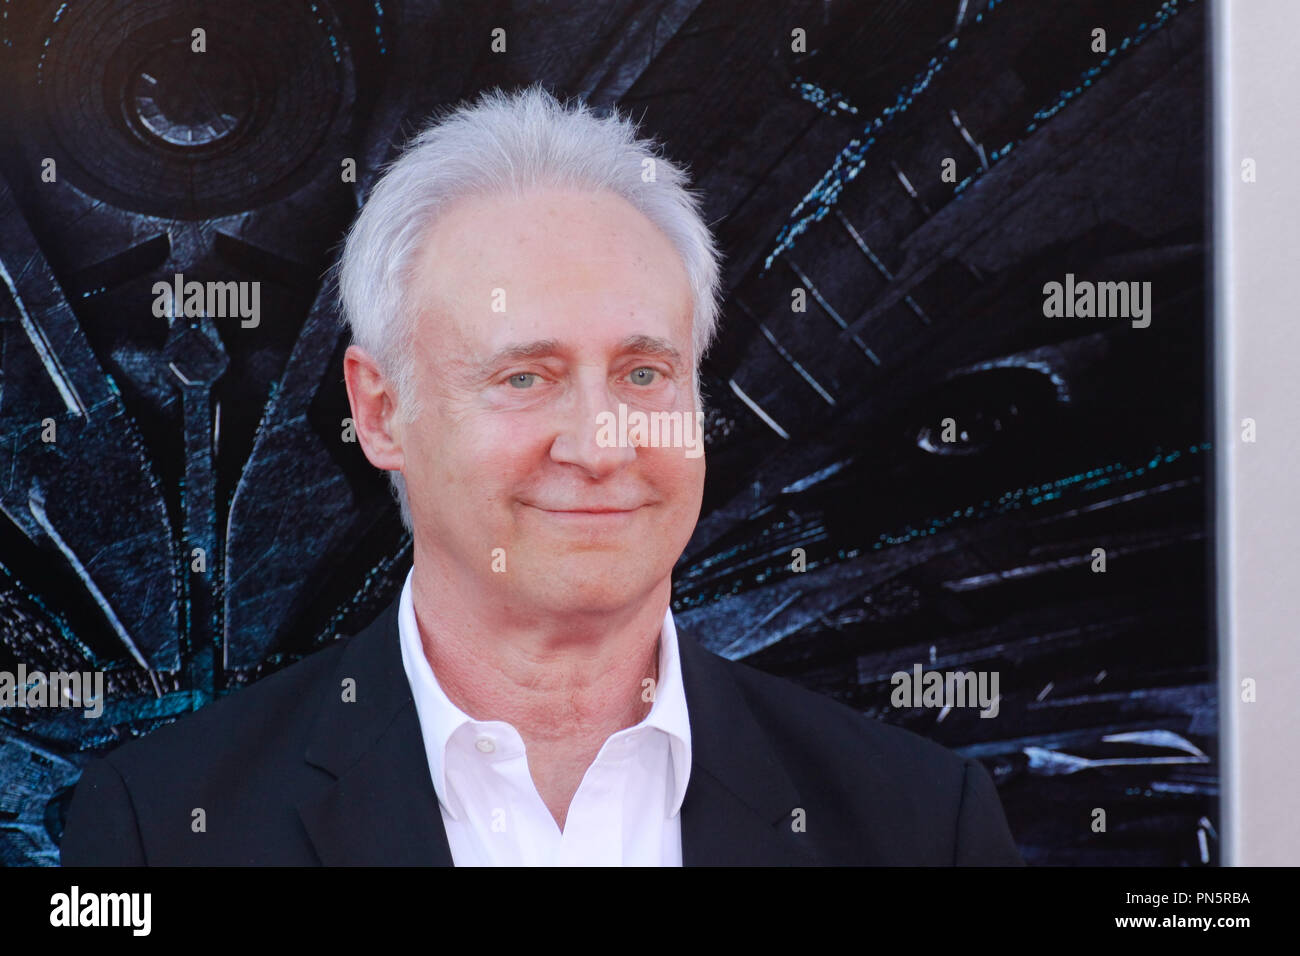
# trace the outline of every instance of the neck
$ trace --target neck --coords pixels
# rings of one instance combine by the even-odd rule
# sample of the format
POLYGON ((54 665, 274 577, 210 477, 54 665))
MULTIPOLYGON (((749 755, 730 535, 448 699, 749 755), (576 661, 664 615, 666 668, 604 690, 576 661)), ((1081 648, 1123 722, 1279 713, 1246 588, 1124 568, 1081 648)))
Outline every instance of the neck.
POLYGON ((501 720, 515 726, 529 749, 550 747, 575 752, 597 749, 611 733, 640 722, 651 710, 644 679, 658 680, 659 640, 670 597, 670 582, 666 580, 647 597, 618 610, 591 614, 518 616, 489 601, 464 600, 464 591, 438 584, 446 580, 428 565, 417 564, 412 579, 412 598, 423 650, 447 698, 476 721, 501 720))

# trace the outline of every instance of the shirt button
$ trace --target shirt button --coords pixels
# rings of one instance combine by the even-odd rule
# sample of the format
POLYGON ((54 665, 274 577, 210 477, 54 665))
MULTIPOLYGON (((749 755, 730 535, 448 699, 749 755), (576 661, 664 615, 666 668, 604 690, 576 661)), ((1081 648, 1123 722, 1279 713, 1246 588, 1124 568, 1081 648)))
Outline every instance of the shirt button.
POLYGON ((496 748, 495 742, 489 737, 485 736, 481 736, 477 738, 475 745, 480 752, 487 754, 493 753, 496 748))

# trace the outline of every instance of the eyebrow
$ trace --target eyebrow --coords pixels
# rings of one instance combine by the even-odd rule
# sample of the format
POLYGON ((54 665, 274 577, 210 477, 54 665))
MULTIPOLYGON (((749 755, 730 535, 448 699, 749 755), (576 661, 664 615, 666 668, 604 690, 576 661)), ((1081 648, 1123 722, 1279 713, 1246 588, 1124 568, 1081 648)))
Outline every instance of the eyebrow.
MULTIPOLYGON (((497 351, 479 366, 485 373, 506 364, 553 355, 563 350, 559 341, 553 338, 509 345, 497 351)), ((667 340, 656 336, 632 335, 619 342, 619 350, 623 352, 633 352, 658 357, 680 366, 684 364, 681 352, 667 340)))
POLYGON ((659 337, 642 335, 634 335, 623 340, 620 344, 620 351, 635 352, 658 357, 679 365, 684 364, 680 351, 665 339, 659 337))
POLYGON ((544 339, 531 342, 510 345, 497 351, 481 365, 485 370, 493 368, 499 365, 517 361, 537 358, 556 353, 562 349, 557 339, 544 339))

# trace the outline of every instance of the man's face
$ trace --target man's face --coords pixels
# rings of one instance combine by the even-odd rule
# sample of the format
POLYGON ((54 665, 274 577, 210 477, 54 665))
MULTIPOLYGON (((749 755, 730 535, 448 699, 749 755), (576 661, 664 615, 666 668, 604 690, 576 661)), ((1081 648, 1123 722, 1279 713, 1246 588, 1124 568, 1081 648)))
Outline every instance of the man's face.
POLYGON ((695 425, 692 356, 692 295, 683 264, 671 242, 633 206, 613 194, 540 188, 519 199, 506 196, 473 197, 454 204, 430 231, 415 259, 409 304, 418 313, 414 341, 415 387, 424 407, 416 421, 401 426, 401 442, 418 558, 472 600, 491 600, 499 609, 524 614, 606 613, 629 607, 663 589, 699 518, 705 470, 701 435, 689 455, 684 447, 604 447, 601 412, 678 412, 684 424, 695 425))

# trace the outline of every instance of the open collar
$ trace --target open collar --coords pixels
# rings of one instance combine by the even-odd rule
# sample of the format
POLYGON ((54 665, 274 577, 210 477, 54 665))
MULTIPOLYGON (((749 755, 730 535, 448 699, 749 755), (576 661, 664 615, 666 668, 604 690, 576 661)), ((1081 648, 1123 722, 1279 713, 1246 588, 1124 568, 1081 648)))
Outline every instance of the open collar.
MULTIPOLYGON (((424 748, 418 715, 403 665, 398 630, 398 601, 394 601, 364 630, 349 640, 323 693, 305 754, 305 761, 331 775, 318 793, 298 803, 298 813, 321 862, 326 865, 453 865, 424 748), (347 678, 354 680, 355 698, 342 692, 347 678)), ((793 813, 803 802, 731 674, 730 664, 706 651, 679 627, 677 631, 680 661, 691 730, 691 773, 681 811, 683 865, 798 865, 818 862, 805 841, 792 828, 793 813)))

